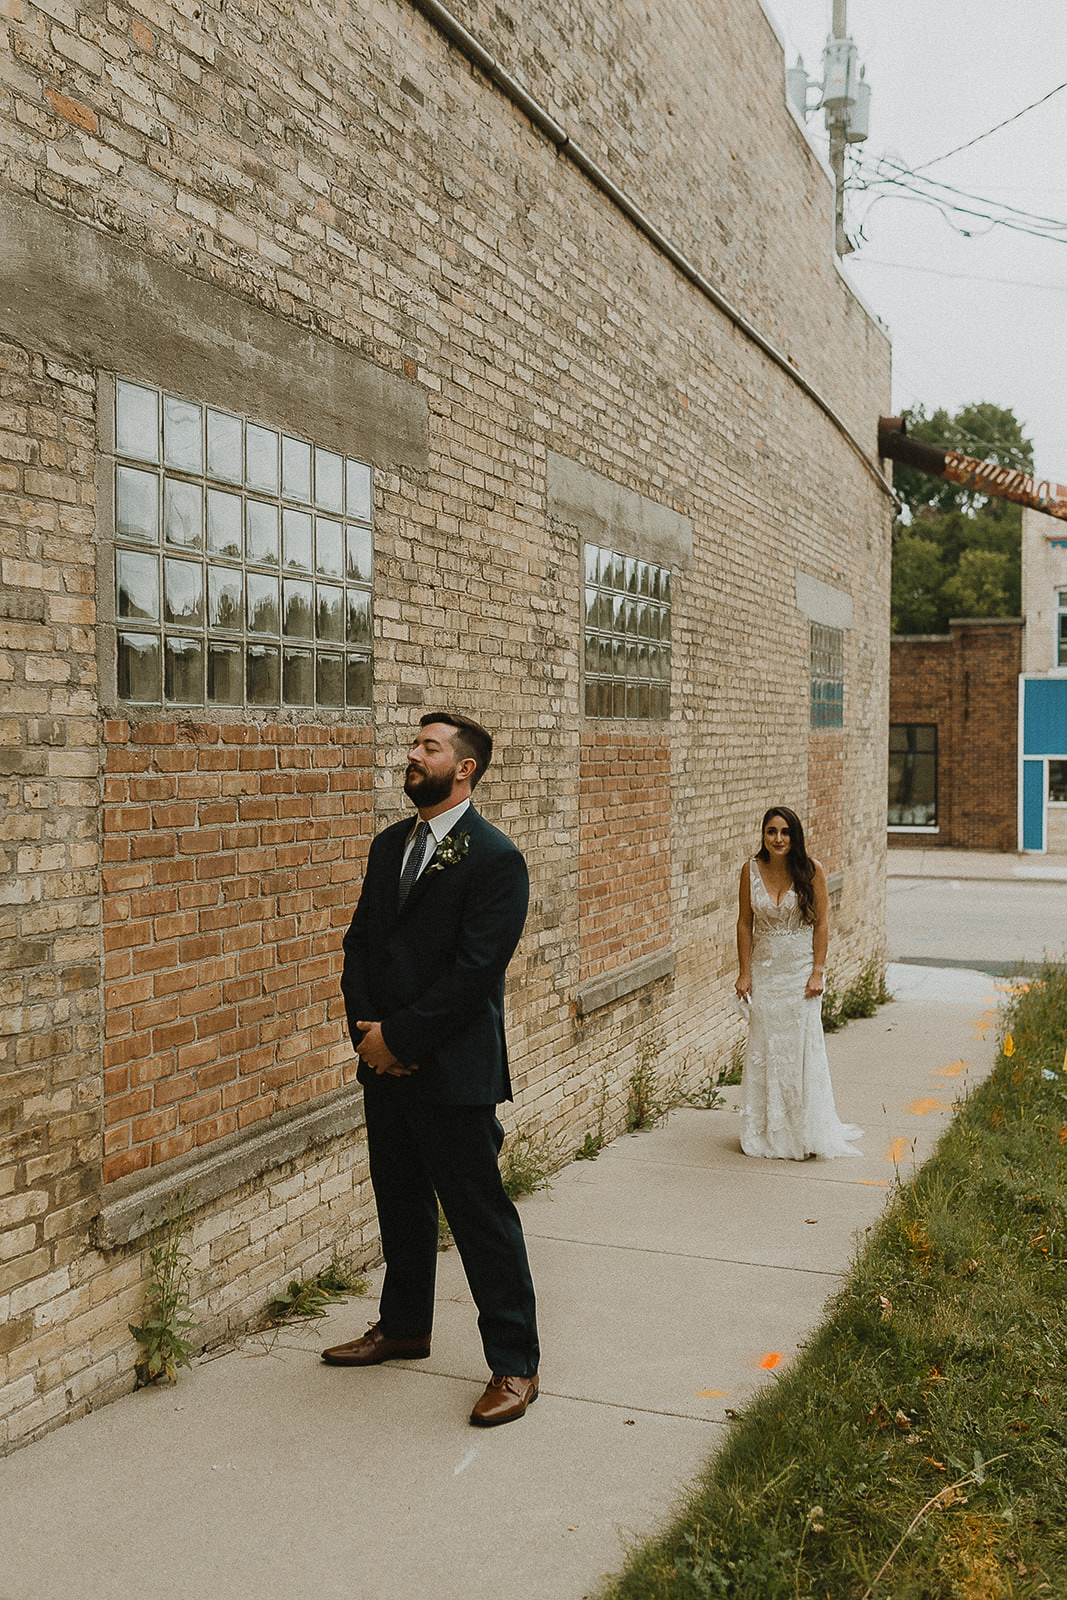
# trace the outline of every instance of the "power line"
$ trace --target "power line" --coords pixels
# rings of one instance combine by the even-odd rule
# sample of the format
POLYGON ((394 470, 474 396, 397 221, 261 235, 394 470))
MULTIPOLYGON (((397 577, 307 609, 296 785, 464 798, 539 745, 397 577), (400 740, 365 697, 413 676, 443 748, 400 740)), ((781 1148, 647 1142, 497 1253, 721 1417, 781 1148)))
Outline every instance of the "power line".
POLYGON ((937 164, 962 151, 970 148, 1019 119, 1046 102, 1067 87, 1067 83, 1063 83, 1034 102, 976 137, 913 169, 916 172, 920 172, 933 165, 937 164))
POLYGON ((997 226, 1054 242, 1067 243, 1067 222, 996 201, 926 177, 907 167, 896 156, 882 156, 871 167, 858 160, 849 184, 853 191, 873 194, 872 205, 889 196, 906 197, 932 206, 940 211, 948 225, 967 237, 974 237, 976 229, 956 219, 969 218, 987 225, 983 232, 997 226))
POLYGON ((860 263, 903 271, 933 275, 959 281, 967 281, 1041 290, 1061 294, 1067 294, 1067 285, 1034 282, 972 274, 950 272, 908 263, 883 261, 873 257, 858 254, 848 260, 849 267, 860 263))
POLYGON ((1030 222, 1046 224, 1056 229, 1067 229, 1067 222, 1021 209, 1005 202, 995 201, 953 185, 919 176, 920 169, 909 168, 893 156, 883 156, 876 162, 876 173, 885 165, 891 176, 883 181, 891 182, 915 177, 920 184, 926 184, 932 189, 976 203, 994 207, 1030 222))

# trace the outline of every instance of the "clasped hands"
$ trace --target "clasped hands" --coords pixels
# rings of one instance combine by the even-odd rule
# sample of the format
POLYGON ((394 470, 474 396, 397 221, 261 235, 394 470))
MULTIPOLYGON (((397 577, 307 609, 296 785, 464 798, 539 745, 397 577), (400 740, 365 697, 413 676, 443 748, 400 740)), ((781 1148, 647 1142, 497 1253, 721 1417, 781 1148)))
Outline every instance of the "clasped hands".
MULTIPOLYGON (((815 968, 809 977, 805 989, 805 998, 809 999, 818 998, 823 994, 825 985, 822 969, 815 968)), ((746 975, 740 975, 735 984, 735 990, 739 997, 745 1000, 751 1000, 752 988, 751 978, 746 975)))
POLYGON ((419 1070, 416 1062, 406 1067, 395 1057, 385 1042, 379 1022, 358 1020, 356 1025, 362 1035, 356 1047, 356 1053, 362 1061, 378 1075, 407 1076, 419 1070))

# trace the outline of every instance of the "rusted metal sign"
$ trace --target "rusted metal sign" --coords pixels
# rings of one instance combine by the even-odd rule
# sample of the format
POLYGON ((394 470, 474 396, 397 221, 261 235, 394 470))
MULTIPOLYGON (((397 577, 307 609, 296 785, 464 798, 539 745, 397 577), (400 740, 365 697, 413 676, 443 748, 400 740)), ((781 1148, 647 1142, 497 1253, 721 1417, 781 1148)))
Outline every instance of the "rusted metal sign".
POLYGON ((1033 508, 1058 519, 1067 521, 1067 486, 1045 480, 1036 480, 1025 473, 1000 466, 996 463, 968 457, 956 451, 943 449, 909 438, 903 418, 882 418, 878 425, 879 456, 900 462, 915 469, 974 490, 985 495, 1008 500, 1033 508))

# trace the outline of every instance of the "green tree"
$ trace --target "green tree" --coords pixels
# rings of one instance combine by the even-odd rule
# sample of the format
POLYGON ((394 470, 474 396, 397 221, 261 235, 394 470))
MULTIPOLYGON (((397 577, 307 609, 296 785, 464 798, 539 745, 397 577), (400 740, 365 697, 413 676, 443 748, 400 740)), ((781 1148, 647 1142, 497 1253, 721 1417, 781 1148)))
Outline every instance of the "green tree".
POLYGON ((956 614, 962 617, 988 617, 1009 615, 1010 569, 1011 557, 1003 552, 978 548, 968 548, 963 551, 956 573, 944 581, 943 590, 956 614))
MULTIPOLYGON (((892 602, 894 631, 905 633, 945 632, 950 618, 1018 615, 1021 607, 1021 507, 897 464, 894 468, 894 486, 906 508, 895 529, 892 602)), ((954 416, 940 408, 928 417, 922 407, 905 413, 908 435, 922 441, 1033 474, 1032 448, 1013 412, 984 403, 962 407, 954 416)))
POLYGON ((899 536, 895 544, 892 563, 891 624, 893 633, 920 634, 937 632, 941 621, 941 598, 945 577, 945 569, 941 549, 938 543, 906 528, 899 536))

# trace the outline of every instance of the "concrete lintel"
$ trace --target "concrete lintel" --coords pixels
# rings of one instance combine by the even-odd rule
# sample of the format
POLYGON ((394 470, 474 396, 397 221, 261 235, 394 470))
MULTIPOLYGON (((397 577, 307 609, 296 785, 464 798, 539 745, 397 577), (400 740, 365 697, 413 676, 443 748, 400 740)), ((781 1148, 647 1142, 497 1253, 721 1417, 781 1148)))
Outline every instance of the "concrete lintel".
POLYGON ((576 527, 585 541, 673 569, 687 570, 691 566, 693 541, 692 519, 619 484, 604 475, 550 450, 547 454, 546 473, 547 507, 549 515, 576 527))
POLYGON ((164 1169, 152 1169, 110 1186, 93 1230, 94 1243, 100 1248, 113 1248, 147 1235, 158 1222, 166 1206, 178 1192, 186 1195, 185 1209, 192 1212, 293 1159, 298 1158, 314 1147, 359 1129, 364 1122, 362 1089, 356 1083, 334 1092, 310 1110, 303 1109, 280 1124, 274 1123, 260 1132, 240 1132, 166 1164, 164 1169))
POLYGON ((796 606, 811 622, 844 630, 853 627, 853 601, 851 595, 812 576, 798 567, 796 571, 796 606))
POLYGON ((674 974, 676 962, 674 950, 666 950, 632 963, 595 979, 580 988, 575 997, 578 1016, 584 1017, 660 979, 674 974))
POLYGON ((428 401, 422 386, 370 362, 336 340, 328 339, 108 234, 0 188, 0 331, 25 348, 154 384, 175 393, 251 416, 377 465, 424 469, 428 462, 428 401))

